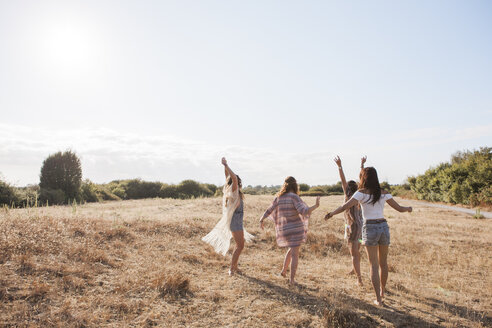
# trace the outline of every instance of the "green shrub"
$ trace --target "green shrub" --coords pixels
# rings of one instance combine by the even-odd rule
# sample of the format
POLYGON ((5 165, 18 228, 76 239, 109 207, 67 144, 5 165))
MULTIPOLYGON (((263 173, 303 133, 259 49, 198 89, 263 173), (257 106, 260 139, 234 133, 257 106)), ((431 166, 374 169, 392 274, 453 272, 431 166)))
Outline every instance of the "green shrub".
POLYGON ((14 207, 19 205, 20 201, 20 196, 15 188, 6 182, 0 180, 0 205, 14 206, 14 207))
POLYGON ((259 195, 273 195, 277 193, 280 190, 281 186, 279 185, 263 186, 259 185, 255 186, 248 185, 248 186, 242 189, 242 190, 244 194, 259 195))
POLYGON ((161 189, 162 183, 158 182, 151 182, 143 181, 140 179, 131 179, 133 180, 128 180, 121 185, 124 186, 127 199, 134 199, 153 198, 158 197, 161 189))
POLYGON ((309 185, 304 183, 300 183, 299 186, 300 193, 301 192, 305 192, 309 190, 310 188, 310 186, 309 185))
POLYGON ((126 192, 124 188, 120 186, 117 186, 112 189, 109 189, 113 194, 121 199, 127 199, 127 197, 126 192))
POLYGON ((215 195, 216 191, 221 188, 218 188, 215 184, 211 184, 205 183, 207 184, 203 184, 207 189, 211 191, 212 195, 215 195))
POLYGON ((189 198, 206 197, 210 197, 214 195, 214 193, 204 185, 197 182, 193 180, 184 180, 178 185, 176 187, 177 194, 179 198, 185 199, 189 198))
POLYGON ((19 199, 17 206, 22 207, 34 207, 40 205, 39 202, 39 186, 37 185, 30 185, 25 187, 15 188, 19 199))
POLYGON ((87 179, 82 183, 80 193, 81 200, 85 201, 86 202, 96 202, 100 201, 100 199, 96 191, 96 185, 89 180, 87 179))
POLYGON ((103 200, 121 200, 121 198, 110 191, 108 187, 104 185, 96 185, 95 187, 95 191, 97 195, 98 199, 103 200))
POLYGON ((312 190, 310 189, 309 191, 303 192, 300 193, 300 196, 323 196, 327 195, 324 191, 316 190, 312 190))
POLYGON ((65 204, 66 202, 66 196, 62 189, 58 189, 40 188, 39 201, 41 204, 58 205, 65 204))
POLYGON ((177 188, 175 185, 171 185, 163 184, 161 187, 159 195, 162 198, 179 198, 178 195, 177 188))
POLYGON ((492 147, 483 147, 478 150, 470 151, 458 152, 452 156, 450 163, 441 163, 437 167, 428 169, 425 173, 416 177, 410 177, 408 180, 411 190, 416 194, 418 199, 433 201, 440 201, 454 203, 469 204, 475 206, 481 204, 488 205, 492 204, 491 192, 492 180, 492 147))

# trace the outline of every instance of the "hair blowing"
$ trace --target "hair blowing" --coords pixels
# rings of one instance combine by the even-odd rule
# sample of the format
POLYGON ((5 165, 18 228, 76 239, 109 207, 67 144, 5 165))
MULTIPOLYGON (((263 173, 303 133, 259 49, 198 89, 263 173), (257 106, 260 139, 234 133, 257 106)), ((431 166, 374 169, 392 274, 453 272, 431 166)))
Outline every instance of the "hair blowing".
POLYGON ((369 202, 374 204, 380 199, 381 195, 381 189, 376 169, 373 167, 367 167, 362 169, 360 175, 359 190, 363 190, 371 195, 369 202))
POLYGON ((290 176, 286 178, 283 185, 278 193, 278 196, 281 196, 287 193, 292 192, 298 195, 299 191, 298 185, 295 178, 291 176, 290 176))
MULTIPOLYGON (((241 178, 237 175, 236 174, 238 185, 238 191, 241 198, 242 199, 244 199, 244 195, 241 189, 242 189, 242 182, 241 178)), ((231 177, 228 177, 227 182, 228 185, 231 185, 233 181, 231 177)))

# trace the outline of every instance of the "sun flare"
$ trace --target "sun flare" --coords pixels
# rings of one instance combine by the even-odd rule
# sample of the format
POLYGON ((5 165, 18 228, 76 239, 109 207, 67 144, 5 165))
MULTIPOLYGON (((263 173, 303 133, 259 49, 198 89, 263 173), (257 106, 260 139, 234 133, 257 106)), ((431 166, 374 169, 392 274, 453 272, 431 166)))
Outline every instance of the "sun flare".
POLYGON ((43 37, 43 45, 46 61, 51 68, 56 68, 65 71, 82 71, 92 64, 94 57, 95 49, 93 40, 89 32, 85 29, 79 26, 64 24, 59 25, 54 25, 47 29, 43 37))

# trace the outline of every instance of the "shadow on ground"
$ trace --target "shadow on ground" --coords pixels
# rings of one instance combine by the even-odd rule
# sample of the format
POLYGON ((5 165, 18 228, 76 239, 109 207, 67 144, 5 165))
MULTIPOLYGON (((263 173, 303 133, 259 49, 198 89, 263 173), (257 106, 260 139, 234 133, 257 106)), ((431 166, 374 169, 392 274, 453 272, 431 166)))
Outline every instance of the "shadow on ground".
MULTIPOLYGON (((327 297, 320 297, 309 293, 316 290, 303 287, 283 287, 268 281, 263 280, 243 274, 241 277, 259 286, 258 293, 265 297, 299 309, 321 318, 325 321, 330 319, 329 314, 339 310, 334 304, 335 302, 327 297)), ((358 313, 348 309, 343 312, 345 316, 358 321, 346 326, 369 327, 376 327, 380 325, 373 317, 377 317, 393 324, 398 327, 441 327, 438 324, 426 321, 407 312, 390 306, 381 307, 377 307, 350 296, 337 294, 337 304, 349 304, 352 309, 358 309, 363 310, 370 315, 358 313)))

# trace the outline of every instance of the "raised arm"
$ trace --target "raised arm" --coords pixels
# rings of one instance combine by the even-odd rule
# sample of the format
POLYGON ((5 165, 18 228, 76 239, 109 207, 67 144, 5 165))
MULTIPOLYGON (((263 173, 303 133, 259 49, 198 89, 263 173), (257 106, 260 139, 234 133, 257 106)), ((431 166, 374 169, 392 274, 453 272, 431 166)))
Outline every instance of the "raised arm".
POLYGON ((364 169, 364 165, 367 159, 367 156, 363 156, 361 159, 361 167, 360 165, 361 171, 364 169))
POLYGON ((309 208, 308 213, 310 216, 312 212, 320 206, 320 196, 317 196, 316 200, 315 205, 314 205, 310 207, 309 208))
POLYGON ((394 209, 400 212, 412 212, 412 207, 406 207, 400 206, 392 197, 385 202, 389 205, 394 209))
POLYGON ((222 164, 224 165, 225 171, 226 181, 229 176, 230 176, 232 180, 232 191, 234 192, 237 190, 238 186, 238 181, 237 177, 228 165, 227 161, 224 156, 222 159, 222 164))
POLYGON ((341 160, 338 155, 334 158, 335 163, 337 164, 341 181, 344 194, 345 195, 346 195, 347 185, 346 179, 343 170, 341 160))
POLYGON ((326 220, 334 216, 335 215, 345 211, 346 210, 356 205, 358 202, 356 199, 352 198, 349 200, 341 206, 336 209, 333 211, 326 214, 325 219, 326 220))
POLYGON ((299 214, 300 214, 304 216, 310 216, 313 211, 319 207, 320 203, 320 199, 319 195, 316 199, 315 205, 314 205, 310 207, 305 204, 298 195, 292 199, 294 207, 295 207, 299 214))

